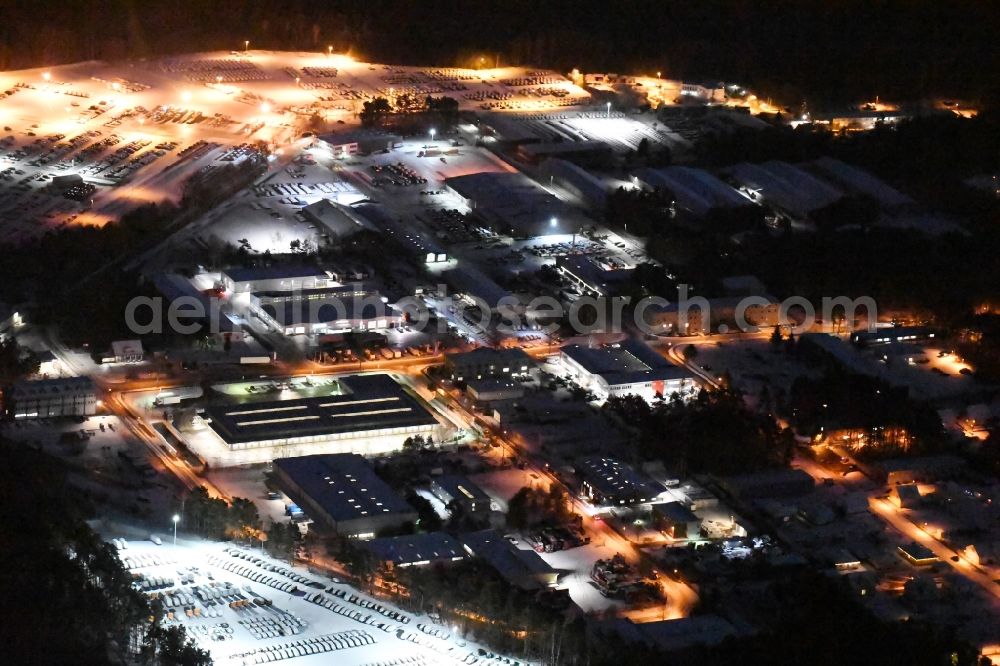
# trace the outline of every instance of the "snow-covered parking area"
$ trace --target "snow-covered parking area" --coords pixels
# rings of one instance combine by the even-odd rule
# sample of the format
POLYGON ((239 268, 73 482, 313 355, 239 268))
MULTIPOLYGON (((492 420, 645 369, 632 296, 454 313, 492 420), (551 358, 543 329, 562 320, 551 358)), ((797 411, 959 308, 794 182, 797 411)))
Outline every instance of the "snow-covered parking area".
POLYGON ((137 577, 135 585, 150 597, 162 600, 167 623, 180 623, 217 664, 256 664, 295 660, 296 665, 429 666, 456 664, 518 664, 514 659, 490 655, 489 651, 422 615, 404 612, 389 603, 371 598, 342 581, 312 574, 271 558, 257 550, 206 541, 178 539, 175 547, 172 535, 158 535, 162 545, 147 541, 112 539, 126 568, 137 577))

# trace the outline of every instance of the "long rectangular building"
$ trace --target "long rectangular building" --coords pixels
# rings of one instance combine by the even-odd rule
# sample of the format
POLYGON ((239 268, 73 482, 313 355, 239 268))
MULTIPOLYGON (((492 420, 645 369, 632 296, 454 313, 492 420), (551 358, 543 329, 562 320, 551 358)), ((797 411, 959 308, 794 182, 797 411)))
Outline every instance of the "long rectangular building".
POLYGON ((657 396, 668 397, 676 393, 685 396, 692 394, 698 387, 691 372, 671 363, 643 342, 631 339, 627 339, 619 343, 595 347, 572 345, 564 347, 561 352, 562 363, 578 384, 594 393, 599 400, 612 396, 637 395, 649 401, 657 396))
POLYGON ((737 208, 753 205, 752 201, 733 188, 706 171, 690 167, 680 166, 672 166, 663 169, 643 168, 636 171, 634 177, 637 182, 651 189, 666 189, 673 194, 678 205, 697 217, 703 217, 713 210, 737 208))
POLYGON ((96 413, 97 401, 94 384, 89 377, 71 377, 66 378, 16 382, 11 388, 7 397, 12 407, 11 412, 15 420, 72 416, 88 416, 96 413))
POLYGON ((612 458, 596 456, 579 461, 577 470, 583 479, 582 488, 583 494, 592 502, 596 504, 623 505, 655 501, 664 493, 665 488, 653 479, 637 471, 630 466, 612 458))
POLYGON ((294 457, 275 460, 273 464, 274 473, 279 485, 311 518, 340 535, 361 539, 371 539, 382 529, 398 527, 417 518, 417 512, 376 475, 372 467, 362 456, 355 454, 335 454, 294 457))
POLYGON ((357 453, 372 455, 399 450, 407 437, 419 436, 446 439, 447 432, 418 399, 410 395, 388 373, 347 376, 338 380, 342 393, 333 395, 248 402, 240 404, 210 405, 204 410, 208 428, 189 437, 188 444, 212 466, 221 466, 265 462, 290 455, 313 453, 357 453))

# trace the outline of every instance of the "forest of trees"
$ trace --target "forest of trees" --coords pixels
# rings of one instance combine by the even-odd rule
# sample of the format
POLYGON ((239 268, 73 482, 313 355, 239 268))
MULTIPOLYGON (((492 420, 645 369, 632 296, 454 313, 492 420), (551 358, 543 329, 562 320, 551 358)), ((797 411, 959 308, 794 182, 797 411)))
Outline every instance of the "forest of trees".
POLYGON ((940 417, 932 407, 910 400, 907 388, 895 388, 867 376, 849 373, 835 363, 819 378, 799 377, 793 383, 786 400, 781 400, 780 411, 786 415, 799 433, 810 436, 834 430, 845 432, 851 437, 843 443, 849 447, 856 447, 860 455, 885 457, 907 452, 914 454, 937 452, 946 442, 940 417))
POLYGON ((637 430, 636 453, 640 459, 661 461, 677 474, 708 473, 724 475, 744 473, 785 464, 790 460, 794 441, 789 431, 780 431, 772 416, 749 411, 738 393, 727 389, 711 392, 703 391, 691 402, 674 399, 650 404, 637 396, 611 397, 603 408, 637 430))
POLYGON ((151 607, 143 595, 131 587, 132 579, 119 560, 115 548, 101 540, 84 520, 91 517, 92 507, 86 495, 68 483, 66 471, 57 459, 18 443, 0 440, 0 535, 0 618, 0 643, 5 664, 92 664, 129 663, 191 666, 209 664, 208 655, 187 638, 182 627, 165 628, 159 624, 159 607, 151 607))

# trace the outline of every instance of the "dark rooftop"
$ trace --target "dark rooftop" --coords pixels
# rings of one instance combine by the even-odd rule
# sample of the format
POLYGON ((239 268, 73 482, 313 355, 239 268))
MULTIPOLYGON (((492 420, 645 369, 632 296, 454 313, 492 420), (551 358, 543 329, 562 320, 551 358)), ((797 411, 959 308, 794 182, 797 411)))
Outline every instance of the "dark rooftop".
POLYGON ((320 506, 336 521, 346 521, 392 513, 414 513, 413 508, 401 498, 382 480, 377 476, 369 463, 361 455, 346 453, 274 459, 273 465, 288 477, 314 502, 320 506))
POLYGON ((339 381, 347 391, 341 395, 228 405, 218 405, 207 408, 206 413, 211 419, 211 426, 228 444, 295 437, 313 436, 411 426, 436 424, 435 420, 428 411, 387 374, 350 375, 339 381))

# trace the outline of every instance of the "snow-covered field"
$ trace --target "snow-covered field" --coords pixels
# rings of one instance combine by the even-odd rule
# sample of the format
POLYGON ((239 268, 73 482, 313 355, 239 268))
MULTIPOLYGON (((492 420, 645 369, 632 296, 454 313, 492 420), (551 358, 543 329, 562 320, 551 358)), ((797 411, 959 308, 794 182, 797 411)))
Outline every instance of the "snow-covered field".
POLYGON ((149 540, 131 540, 118 554, 131 572, 161 584, 145 593, 164 599, 164 608, 174 616, 166 622, 180 622, 218 664, 248 664, 290 661, 304 666, 334 663, 339 665, 430 666, 453 664, 517 664, 512 658, 480 656, 480 646, 454 633, 453 628, 437 624, 424 615, 405 613, 388 603, 372 599, 343 582, 294 569, 255 550, 199 540, 179 539, 174 547, 172 534, 160 533, 161 546, 149 540))
POLYGON ((21 241, 65 224, 102 224, 143 203, 178 198, 180 186, 188 176, 205 167, 228 164, 243 158, 238 147, 260 140, 277 147, 291 143, 317 119, 330 126, 356 126, 364 101, 381 95, 395 101, 404 96, 451 95, 463 109, 537 111, 590 102, 588 94, 557 73, 520 68, 474 69, 405 67, 362 63, 339 54, 253 51, 213 52, 144 61, 109 63, 95 61, 48 68, 0 72, 0 240, 21 241), (50 188, 53 176, 79 175, 96 188, 71 199, 50 188))

